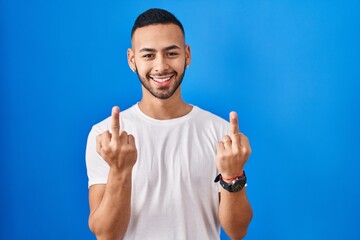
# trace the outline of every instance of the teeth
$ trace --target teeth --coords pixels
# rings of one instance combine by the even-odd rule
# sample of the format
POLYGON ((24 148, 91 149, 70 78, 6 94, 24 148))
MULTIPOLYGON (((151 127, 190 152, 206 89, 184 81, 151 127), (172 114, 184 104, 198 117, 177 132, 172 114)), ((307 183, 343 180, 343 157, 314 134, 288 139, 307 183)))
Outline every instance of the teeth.
POLYGON ((169 77, 167 78, 153 78, 154 81, 159 82, 161 83, 169 80, 171 78, 169 77))

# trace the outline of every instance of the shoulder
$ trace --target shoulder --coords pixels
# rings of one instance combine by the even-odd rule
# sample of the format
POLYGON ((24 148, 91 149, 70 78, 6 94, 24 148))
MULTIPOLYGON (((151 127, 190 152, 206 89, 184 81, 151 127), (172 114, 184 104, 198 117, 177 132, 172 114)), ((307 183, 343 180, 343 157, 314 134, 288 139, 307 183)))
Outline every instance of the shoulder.
POLYGON ((194 106, 196 113, 197 114, 194 114, 192 125, 193 123, 194 127, 200 131, 201 129, 206 132, 216 134, 218 137, 223 135, 228 134, 229 124, 230 123, 221 117, 209 111, 202 109, 198 107, 194 106))
POLYGON ((211 123, 216 124, 222 126, 228 126, 229 122, 224 119, 221 117, 209 111, 208 111, 196 106, 193 107, 195 108, 197 115, 196 113, 196 118, 197 118, 202 121, 200 122, 207 123, 211 123))

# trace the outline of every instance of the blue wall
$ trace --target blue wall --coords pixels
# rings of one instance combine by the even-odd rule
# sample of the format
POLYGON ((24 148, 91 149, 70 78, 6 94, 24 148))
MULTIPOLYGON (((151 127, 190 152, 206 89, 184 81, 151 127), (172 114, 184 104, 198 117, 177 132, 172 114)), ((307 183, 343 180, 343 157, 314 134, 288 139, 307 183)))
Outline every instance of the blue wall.
POLYGON ((193 55, 193 60, 183 83, 184 98, 189 102, 212 111, 226 118, 231 110, 239 111, 241 130, 250 137, 253 153, 246 168, 249 180, 248 192, 255 214, 246 239, 274 239, 279 240, 314 239, 360 239, 359 223, 360 219, 360 139, 360 71, 360 1, 235 1, 179 1, 175 4, 168 1, 49 1, 1 0, 0 5, 0 32, 1 166, 0 170, 1 204, 0 239, 94 239, 87 226, 88 207, 87 194, 87 180, 84 155, 87 134, 93 124, 108 116, 114 104, 126 109, 141 98, 138 79, 127 67, 126 50, 130 43, 129 32, 135 17, 149 7, 162 7, 174 12, 183 22, 193 55))

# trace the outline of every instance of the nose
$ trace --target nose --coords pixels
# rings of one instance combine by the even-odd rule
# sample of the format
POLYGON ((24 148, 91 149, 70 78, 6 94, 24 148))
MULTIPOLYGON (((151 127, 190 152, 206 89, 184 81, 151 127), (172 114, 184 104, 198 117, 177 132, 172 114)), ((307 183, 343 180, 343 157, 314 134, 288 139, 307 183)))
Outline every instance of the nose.
POLYGON ((159 56, 155 59, 154 64, 154 71, 158 73, 161 73, 169 69, 169 66, 166 58, 162 56, 159 56))

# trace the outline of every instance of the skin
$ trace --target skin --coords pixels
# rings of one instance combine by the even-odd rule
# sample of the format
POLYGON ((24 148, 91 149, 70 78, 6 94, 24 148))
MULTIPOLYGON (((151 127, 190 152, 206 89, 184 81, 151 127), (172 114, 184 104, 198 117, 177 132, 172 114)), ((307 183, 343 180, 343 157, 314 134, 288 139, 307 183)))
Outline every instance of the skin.
MULTIPOLYGON (((185 115, 191 111, 192 106, 184 102, 181 96, 181 83, 186 68, 191 62, 190 47, 185 44, 184 36, 179 27, 173 24, 157 24, 139 28, 135 31, 132 40, 132 46, 127 53, 129 67, 136 72, 142 85, 142 98, 139 104, 140 111, 153 118, 163 120, 177 118, 185 115)), ((112 135, 108 130, 97 137, 97 151, 105 160, 109 164, 110 168, 107 184, 92 185, 89 189, 89 198, 90 206, 89 227, 99 240, 104 239, 121 239, 125 233, 130 219, 131 199, 131 184, 132 169, 136 162, 137 152, 134 137, 124 131, 120 132, 120 126, 119 121, 120 111, 119 107, 113 107, 111 116, 112 126, 112 135)), ((236 112, 230 112, 230 134, 217 143, 216 165, 224 178, 231 178, 242 174, 245 164, 251 152, 249 142, 246 136, 239 132, 238 118, 236 112)), ((247 229, 252 217, 252 209, 246 195, 245 187, 240 192, 231 193, 224 190, 220 191, 219 216, 221 225, 231 239, 241 239, 246 235, 247 229)))

